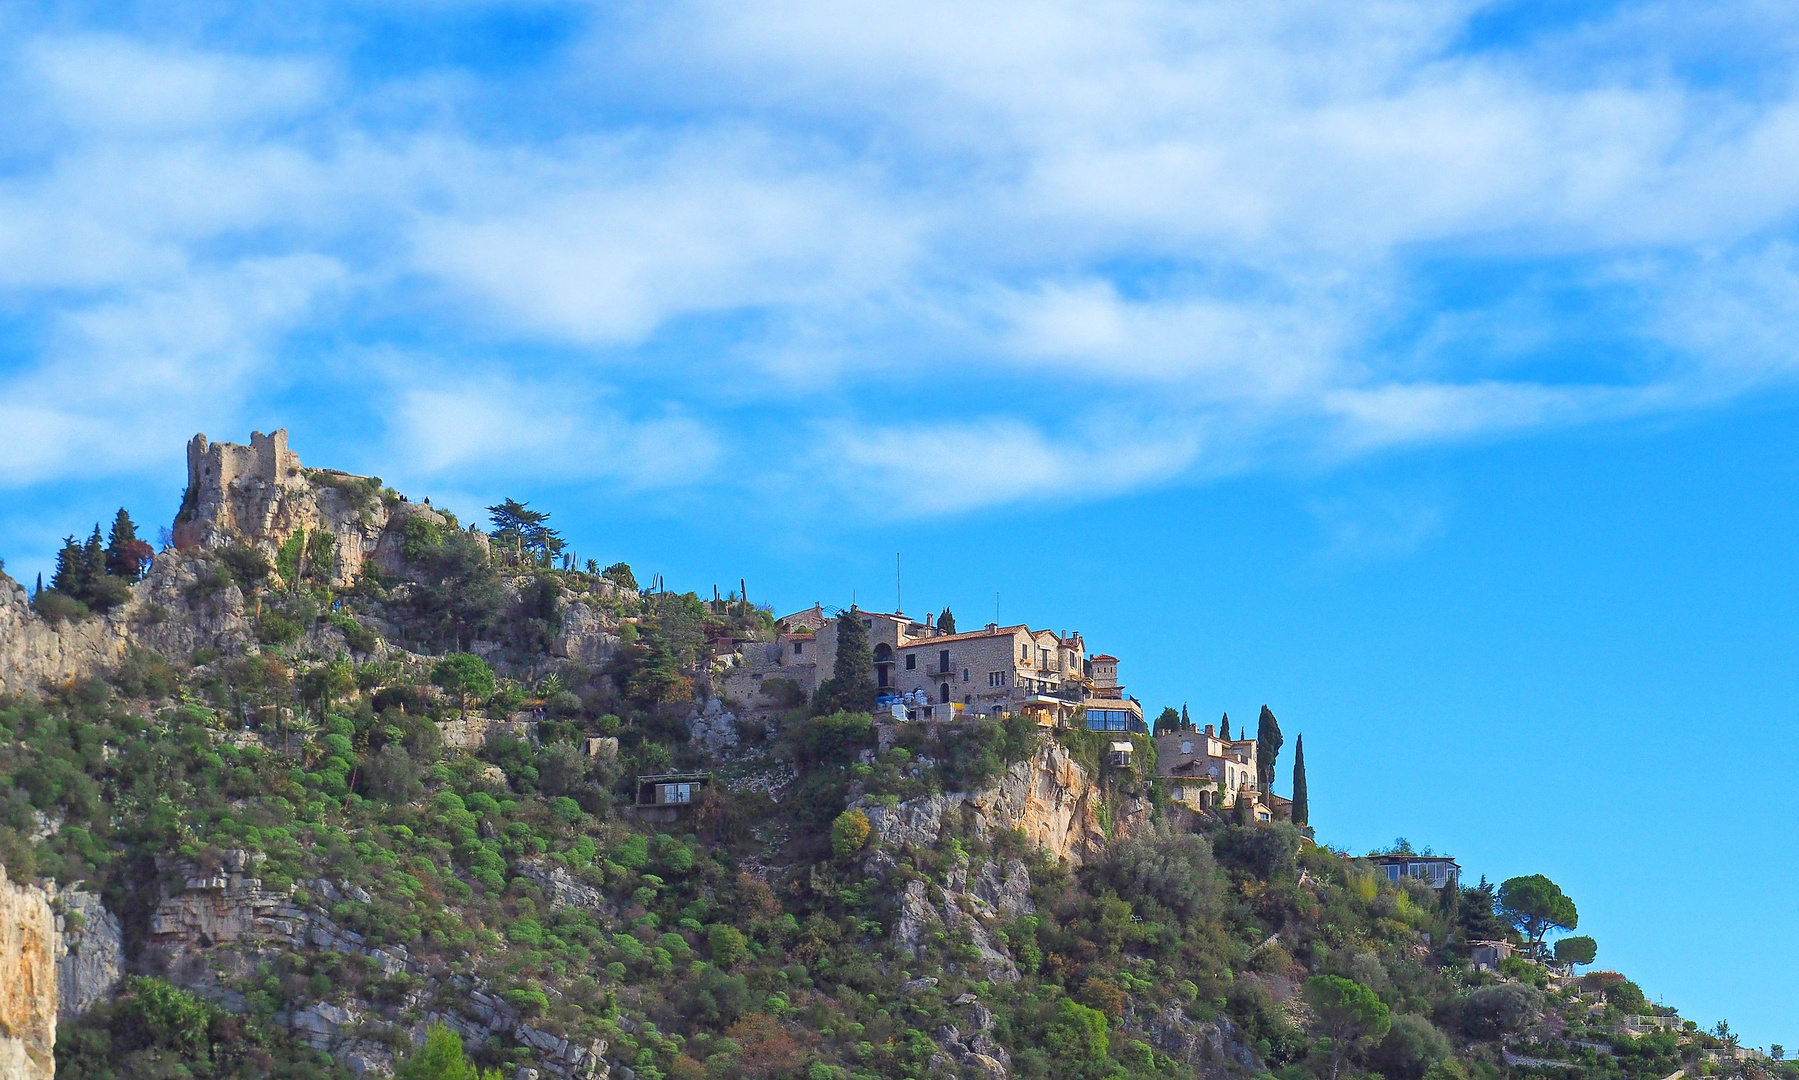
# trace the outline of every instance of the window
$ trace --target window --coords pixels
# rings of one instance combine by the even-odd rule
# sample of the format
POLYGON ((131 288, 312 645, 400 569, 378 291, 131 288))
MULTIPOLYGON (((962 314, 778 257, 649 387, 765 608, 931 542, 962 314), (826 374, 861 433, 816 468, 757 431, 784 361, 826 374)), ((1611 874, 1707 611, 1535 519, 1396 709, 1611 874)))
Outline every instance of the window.
POLYGON ((1030 646, 1027 644, 1021 646, 1021 661, 1028 663, 1030 656, 1030 646))
POLYGON ((1172 790, 1172 796, 1177 801, 1185 801, 1186 797, 1186 790, 1183 786, 1175 785, 1172 790))
POLYGON ((889 666, 885 664, 881 664, 876 667, 878 688, 886 688, 889 684, 889 666))
POLYGON ((906 670, 916 670, 917 654, 906 654, 906 670))
POLYGON ((1193 743, 1189 740, 1183 740, 1180 744, 1180 750, 1182 754, 1191 754, 1193 751, 1193 743))
POLYGON ((803 655, 803 643, 799 642, 793 642, 793 651, 794 655, 803 655))
POLYGON ((967 669, 963 669, 962 674, 962 682, 970 682, 970 671, 967 669))
POLYGON ((940 685, 940 702, 946 704, 951 701, 951 691, 947 682, 940 685))
POLYGON ((1131 713, 1123 710, 1089 709, 1087 713, 1087 729, 1091 731, 1128 731, 1131 713))
POLYGON ((951 671, 950 660, 950 650, 941 650, 939 656, 939 671, 945 673, 951 671))
POLYGON ((1006 671, 995 671, 989 673, 989 687, 1003 687, 1009 684, 1006 671))
POLYGON ((967 704, 972 704, 972 694, 965 694, 964 703, 967 704))
POLYGON ((691 802, 696 784, 690 783, 681 783, 659 784, 657 798, 658 804, 686 804, 691 802))

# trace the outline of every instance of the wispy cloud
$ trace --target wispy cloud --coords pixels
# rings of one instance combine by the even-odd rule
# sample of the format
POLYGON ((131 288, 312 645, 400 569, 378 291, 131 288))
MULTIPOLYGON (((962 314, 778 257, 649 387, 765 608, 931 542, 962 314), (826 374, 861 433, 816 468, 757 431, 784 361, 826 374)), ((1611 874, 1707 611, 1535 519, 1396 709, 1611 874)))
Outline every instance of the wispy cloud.
POLYGON ((1719 404, 1793 379, 1794 216, 1799 210, 1799 17, 1762 4, 1626 4, 1523 40, 1481 41, 1474 2, 1395 0, 1377 4, 993 3, 684 2, 619 14, 598 8, 521 64, 371 63, 384 46, 354 7, 284 15, 279 41, 247 16, 229 38, 203 32, 174 5, 113 22, 18 19, 3 54, 9 112, 0 122, 0 310, 11 328, 1 358, 0 483, 13 488, 137 467, 140 440, 230 429, 276 404, 295 428, 356 392, 401 472, 444 478, 487 469, 599 485, 698 489, 742 483, 728 463, 760 454, 763 480, 904 515, 939 515, 1034 499, 1089 498, 1296 457, 1323 459, 1719 404), (398 368, 347 372, 342 356, 409 356, 398 368), (1727 73, 1697 65, 1692 40, 1739 59, 1727 73), (962 483, 936 480, 942 460, 957 461, 962 483))

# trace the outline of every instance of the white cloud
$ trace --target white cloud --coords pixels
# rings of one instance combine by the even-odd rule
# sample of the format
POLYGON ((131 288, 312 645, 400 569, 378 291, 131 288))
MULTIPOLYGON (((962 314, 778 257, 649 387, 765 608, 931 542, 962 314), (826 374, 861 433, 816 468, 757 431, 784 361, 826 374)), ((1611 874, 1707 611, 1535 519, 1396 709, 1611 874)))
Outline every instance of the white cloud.
POLYGON ((693 0, 614 20, 525 76, 439 67, 371 79, 324 33, 296 33, 285 50, 203 47, 182 32, 15 34, 4 88, 17 107, 0 125, 0 305, 22 327, 1 367, 0 483, 14 486, 132 466, 130 440, 230 425, 279 405, 297 428, 328 394, 402 388, 365 408, 428 477, 490 468, 616 485, 708 486, 744 455, 831 459, 784 472, 811 495, 895 491, 879 505, 926 515, 1049 496, 1087 498, 1293 454, 1328 458, 1704 405, 1792 379, 1799 124, 1793 18, 1747 2, 1695 13, 1676 5, 1636 3, 1503 50, 1465 47, 1473 0, 1330 4, 912 2, 718 4, 693 0), (320 360, 390 346, 429 381, 355 382, 320 360), (1730 42, 1748 58, 1742 83, 1685 77, 1691 40, 1730 42), (925 463, 947 452, 968 470, 959 487, 934 483, 925 463), (1572 325, 1600 345, 1548 375, 1572 325), (316 395, 293 389, 283 361, 297 339, 316 395))

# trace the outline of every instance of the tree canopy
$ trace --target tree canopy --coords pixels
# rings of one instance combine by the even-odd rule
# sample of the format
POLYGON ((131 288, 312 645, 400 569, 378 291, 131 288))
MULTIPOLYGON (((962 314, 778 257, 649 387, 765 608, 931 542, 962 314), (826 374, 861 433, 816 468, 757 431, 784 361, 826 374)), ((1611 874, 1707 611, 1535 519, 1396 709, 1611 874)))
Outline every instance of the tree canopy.
POLYGON ((1278 722, 1268 706, 1261 707, 1257 731, 1257 763, 1258 783, 1264 795, 1272 791, 1276 762, 1284 741, 1278 722))
POLYGON ((1558 961, 1574 965, 1585 965, 1592 964, 1596 957, 1597 947, 1595 939, 1589 936, 1563 937, 1554 943, 1553 954, 1558 961))
POLYGON ((814 714, 841 712, 852 713, 871 713, 876 705, 877 688, 874 677, 873 657, 859 611, 852 608, 841 613, 836 621, 836 649, 832 676, 819 686, 813 704, 814 714))
POLYGON ((495 689, 495 676, 490 666, 480 657, 467 653, 453 653, 442 658, 432 668, 432 682, 458 700, 460 711, 466 716, 469 701, 491 697, 495 689))
POLYGON ((541 561, 547 561, 561 554, 565 545, 558 531, 547 526, 550 513, 530 510, 527 504, 508 497, 499 504, 487 507, 494 531, 492 539, 501 547, 512 547, 531 554, 541 561))
POLYGON ((1497 902, 1500 913, 1523 933, 1533 946, 1540 946, 1544 936, 1549 930, 1572 930, 1578 926, 1578 915, 1575 905, 1552 880, 1540 874, 1510 878, 1502 883, 1498 891, 1497 902))
POLYGON ((956 634, 956 621, 951 609, 947 605, 938 617, 937 625, 942 634, 956 634))
POLYGON ((1307 980, 1304 990, 1317 1018, 1320 1031, 1330 1040, 1330 1079, 1335 1080, 1343 1057, 1359 1045, 1385 1036, 1391 1025, 1390 1009, 1373 989, 1353 980, 1333 975, 1316 975, 1307 980))

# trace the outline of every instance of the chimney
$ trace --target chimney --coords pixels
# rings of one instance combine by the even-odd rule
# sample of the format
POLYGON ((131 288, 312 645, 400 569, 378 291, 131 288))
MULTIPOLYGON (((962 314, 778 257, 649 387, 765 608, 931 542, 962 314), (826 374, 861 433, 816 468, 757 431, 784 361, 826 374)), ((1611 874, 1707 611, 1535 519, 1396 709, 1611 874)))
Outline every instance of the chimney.
POLYGON ((998 624, 994 622, 990 622, 986 624, 985 629, 990 632, 996 631, 998 628, 998 624))
POLYGON ((1207 736, 1215 738, 1217 733, 1215 725, 1209 724, 1205 726, 1204 731, 1207 736))
POLYGON ((934 613, 927 613, 925 621, 925 626, 927 630, 933 629, 934 613))

